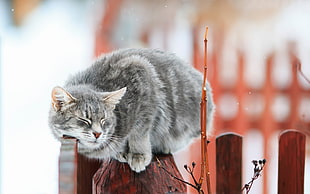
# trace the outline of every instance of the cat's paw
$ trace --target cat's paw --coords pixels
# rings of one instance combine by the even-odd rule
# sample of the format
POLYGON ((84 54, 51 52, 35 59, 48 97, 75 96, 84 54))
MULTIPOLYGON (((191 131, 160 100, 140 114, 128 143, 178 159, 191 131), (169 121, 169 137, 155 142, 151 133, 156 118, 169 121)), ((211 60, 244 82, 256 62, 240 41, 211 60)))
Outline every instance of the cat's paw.
POLYGON ((128 153, 127 157, 127 161, 129 165, 132 170, 138 173, 145 170, 147 165, 149 165, 151 161, 152 157, 152 154, 148 154, 134 153, 128 153))

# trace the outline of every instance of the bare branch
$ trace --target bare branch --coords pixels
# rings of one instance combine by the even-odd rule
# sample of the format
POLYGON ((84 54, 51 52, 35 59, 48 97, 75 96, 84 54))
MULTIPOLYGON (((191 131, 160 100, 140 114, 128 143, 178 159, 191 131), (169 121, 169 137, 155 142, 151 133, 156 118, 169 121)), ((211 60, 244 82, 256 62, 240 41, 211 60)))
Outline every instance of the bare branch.
POLYGON ((252 162, 254 166, 254 172, 252 178, 249 182, 245 184, 241 191, 246 191, 246 194, 248 194, 250 191, 255 180, 259 178, 261 175, 261 173, 266 163, 266 159, 262 159, 264 160, 253 160, 252 162))
POLYGON ((162 169, 167 173, 173 178, 179 181, 192 187, 198 191, 200 193, 204 194, 203 193, 203 192, 204 191, 200 192, 201 188, 201 187, 196 184, 197 182, 194 177, 193 174, 194 165, 192 169, 188 168, 187 165, 184 165, 184 167, 186 170, 186 171, 190 173, 193 178, 196 185, 194 185, 184 180, 177 177, 171 173, 164 167, 161 164, 160 160, 156 157, 157 163, 158 163, 158 167, 162 169))
POLYGON ((201 172, 199 182, 201 186, 206 176, 206 179, 208 194, 211 194, 210 173, 209 169, 208 154, 208 150, 207 148, 208 144, 208 140, 206 128, 207 116, 207 101, 208 103, 206 87, 207 79, 207 71, 208 67, 207 52, 207 46, 208 38, 207 40, 208 32, 208 27, 206 27, 204 38, 204 71, 203 75, 202 92, 200 107, 200 114, 201 120, 200 118, 201 124, 201 172))

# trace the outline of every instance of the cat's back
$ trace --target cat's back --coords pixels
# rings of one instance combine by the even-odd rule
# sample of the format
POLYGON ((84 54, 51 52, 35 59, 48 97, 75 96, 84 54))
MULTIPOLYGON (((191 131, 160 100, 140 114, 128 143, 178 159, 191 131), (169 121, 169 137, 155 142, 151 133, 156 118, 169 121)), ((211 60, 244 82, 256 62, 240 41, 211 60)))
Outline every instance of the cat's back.
POLYGON ((157 73, 163 76, 165 75, 168 76, 164 78, 170 79, 169 78, 169 74, 171 78, 177 78, 174 76, 181 76, 183 77, 178 77, 178 79, 185 79, 190 77, 193 79, 195 79, 195 77, 199 80, 201 80, 202 76, 200 72, 199 72, 195 69, 189 64, 185 62, 173 53, 167 52, 161 51, 163 50, 144 48, 137 49, 133 48, 128 48, 130 49, 123 49, 116 51, 111 54, 107 56, 107 58, 114 59, 119 60, 119 59, 128 57, 133 56, 139 56, 149 61, 152 66, 154 66, 155 69, 157 73))
POLYGON ((117 50, 111 53, 105 54, 100 57, 87 69, 70 78, 67 83, 67 85, 87 84, 94 84, 105 90, 114 90, 118 88, 123 87, 131 82, 151 82, 159 87, 165 87, 166 89, 170 87, 179 86, 184 89, 183 86, 191 85, 190 88, 197 87, 199 88, 202 81, 202 74, 186 63, 174 54, 155 49, 139 48, 141 49, 130 48, 128 49, 123 49, 117 50))

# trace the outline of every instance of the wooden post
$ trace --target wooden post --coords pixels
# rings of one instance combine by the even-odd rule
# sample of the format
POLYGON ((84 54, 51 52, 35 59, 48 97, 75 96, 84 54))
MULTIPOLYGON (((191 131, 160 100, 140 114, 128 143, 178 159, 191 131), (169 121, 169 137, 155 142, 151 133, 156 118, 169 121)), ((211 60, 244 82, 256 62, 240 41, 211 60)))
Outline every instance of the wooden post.
POLYGON ((82 155, 78 154, 77 173, 77 194, 82 194, 91 193, 92 189, 92 180, 94 175, 101 165, 102 163, 102 161, 91 159, 89 159, 82 155))
POLYGON ((282 133, 280 137, 279 144, 279 154, 278 185, 278 194, 290 194, 294 193, 299 194, 304 194, 304 179, 305 157, 305 146, 306 136, 300 132, 293 130, 287 130, 282 133))
POLYGON ((77 146, 76 139, 66 139, 62 144, 60 149, 59 164, 59 194, 73 194, 77 193, 77 146))
MULTIPOLYGON (((163 169, 159 167, 156 159, 153 160, 146 170, 139 173, 137 173, 131 170, 127 163, 121 163, 115 160, 113 160, 104 163, 94 176, 93 181, 93 194, 100 194, 107 193, 120 194, 129 193, 133 194, 137 193, 146 193, 150 194, 154 193, 186 193, 186 185, 182 182, 174 178, 163 169)), ((168 171, 175 176, 183 180, 181 175, 177 168, 172 155, 163 155, 159 156, 156 156, 160 162, 162 167, 168 171)))
POLYGON ((227 133, 220 136, 216 138, 216 194, 226 194, 233 193, 231 194, 241 193, 242 179, 242 137, 236 134, 231 133, 227 133))
POLYGON ((59 159, 59 194, 82 194, 91 193, 92 189, 92 178, 93 176, 100 166, 102 162, 95 160, 88 159, 81 155, 77 153, 78 144, 76 139, 65 139, 62 144, 61 147, 59 159))

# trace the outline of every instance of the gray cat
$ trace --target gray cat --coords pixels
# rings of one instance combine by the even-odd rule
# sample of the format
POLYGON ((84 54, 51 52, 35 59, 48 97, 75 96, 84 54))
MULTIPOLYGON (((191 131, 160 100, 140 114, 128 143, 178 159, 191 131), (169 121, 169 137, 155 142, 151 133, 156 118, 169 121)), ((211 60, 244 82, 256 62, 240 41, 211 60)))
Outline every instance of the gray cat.
MULTIPOLYGON (((151 49, 123 49, 102 56, 91 66, 68 80, 63 88, 55 87, 52 92, 52 104, 49 116, 49 124, 54 135, 62 142, 64 136, 69 136, 77 138, 79 143, 78 152, 90 158, 105 159, 113 158, 128 163, 131 169, 137 172, 143 171, 152 159, 152 153, 174 153, 189 144, 192 139, 200 135, 200 102, 201 96, 202 74, 189 65, 185 63, 173 54, 151 49)), ((207 129, 210 131, 214 110, 214 106, 210 87, 207 83, 208 107, 207 129)))

